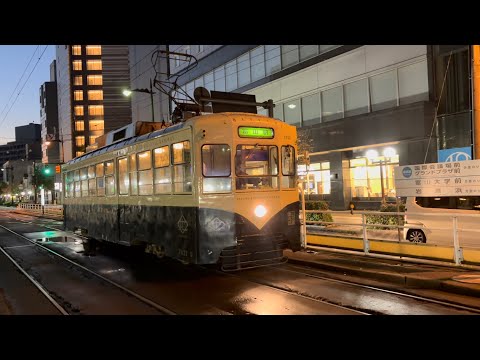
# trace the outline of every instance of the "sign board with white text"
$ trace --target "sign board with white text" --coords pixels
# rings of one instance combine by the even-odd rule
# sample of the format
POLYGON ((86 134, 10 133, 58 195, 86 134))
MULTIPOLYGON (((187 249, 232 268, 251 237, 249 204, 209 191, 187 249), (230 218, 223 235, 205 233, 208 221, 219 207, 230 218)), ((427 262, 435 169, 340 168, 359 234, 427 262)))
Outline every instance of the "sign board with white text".
POLYGON ((480 195, 480 160, 467 160, 469 161, 447 162, 400 166, 394 168, 395 187, 397 196, 424 196, 428 197, 441 196, 476 196, 480 195))

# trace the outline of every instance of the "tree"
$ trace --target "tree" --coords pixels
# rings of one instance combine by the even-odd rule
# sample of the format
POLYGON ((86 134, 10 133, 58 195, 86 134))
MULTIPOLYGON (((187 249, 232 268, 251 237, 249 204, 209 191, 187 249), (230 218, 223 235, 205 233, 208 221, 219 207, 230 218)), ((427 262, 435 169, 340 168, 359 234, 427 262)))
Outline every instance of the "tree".
POLYGON ((313 140, 311 132, 311 129, 297 129, 297 144, 298 152, 297 163, 301 165, 306 164, 308 158, 304 155, 313 152, 314 148, 313 140))

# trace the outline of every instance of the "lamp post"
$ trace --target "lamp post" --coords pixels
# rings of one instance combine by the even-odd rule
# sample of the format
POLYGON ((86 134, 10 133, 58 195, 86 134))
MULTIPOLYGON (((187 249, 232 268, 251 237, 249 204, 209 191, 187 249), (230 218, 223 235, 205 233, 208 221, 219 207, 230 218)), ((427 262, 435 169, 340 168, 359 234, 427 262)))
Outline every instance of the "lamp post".
POLYGON ((153 94, 157 93, 153 91, 152 82, 151 78, 150 80, 150 89, 143 88, 137 89, 127 89, 123 90, 123 94, 126 96, 130 96, 132 92, 140 92, 150 94, 151 106, 152 123, 153 122, 155 122, 154 115, 153 95, 153 94))

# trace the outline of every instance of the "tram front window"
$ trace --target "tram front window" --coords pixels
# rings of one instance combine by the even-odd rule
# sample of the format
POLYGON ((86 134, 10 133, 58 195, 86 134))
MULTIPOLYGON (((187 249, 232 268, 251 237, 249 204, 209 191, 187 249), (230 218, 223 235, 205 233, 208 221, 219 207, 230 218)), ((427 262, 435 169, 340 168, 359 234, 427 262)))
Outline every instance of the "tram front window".
POLYGON ((278 148, 274 146, 254 144, 256 145, 238 145, 236 149, 235 158, 235 162, 236 190, 242 190, 271 189, 278 189, 278 148))

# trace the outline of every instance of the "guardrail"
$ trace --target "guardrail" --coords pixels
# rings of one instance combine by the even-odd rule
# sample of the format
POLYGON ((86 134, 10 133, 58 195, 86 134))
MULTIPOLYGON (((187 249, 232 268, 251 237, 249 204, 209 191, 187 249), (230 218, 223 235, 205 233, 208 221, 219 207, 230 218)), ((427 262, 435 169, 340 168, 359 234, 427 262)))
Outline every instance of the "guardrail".
POLYGON ((42 215, 52 215, 58 217, 63 217, 63 206, 61 205, 52 205, 48 204, 46 205, 26 203, 22 203, 18 204, 17 209, 19 209, 32 213, 42 215))
MULTIPOLYGON (((398 237, 397 243, 403 242, 407 244, 423 246, 433 246, 430 244, 416 243, 412 243, 405 238, 404 233, 404 229, 419 229, 426 233, 431 233, 431 231, 441 231, 444 236, 450 231, 452 242, 446 246, 453 247, 453 262, 457 265, 461 265, 464 260, 464 246, 461 246, 461 237, 458 233, 480 233, 480 229, 473 228, 459 227, 459 220, 466 218, 477 219, 480 225, 480 214, 457 214, 445 212, 431 213, 415 213, 414 215, 407 212, 356 211, 348 212, 348 214, 344 211, 320 210, 304 210, 307 219, 304 223, 302 213, 300 213, 300 220, 303 228, 305 239, 307 234, 306 225, 318 225, 324 229, 328 229, 330 225, 356 227, 361 228, 361 238, 363 242, 363 251, 367 256, 370 252, 371 246, 371 241, 368 235, 368 231, 375 231, 379 228, 388 229, 397 229, 398 237), (420 223, 408 223, 400 225, 396 224, 394 225, 379 223, 366 223, 367 215, 395 216, 398 220, 414 216, 441 218, 442 221, 446 218, 450 219, 449 222, 442 222, 447 227, 426 227, 420 223), (355 215, 361 215, 361 223, 350 223, 334 221, 308 220, 308 214, 340 214, 344 216, 355 215), (447 225, 451 223, 451 228, 447 225)), ((478 234, 478 244, 474 246, 480 249, 480 234, 478 234)), ((475 252, 480 254, 479 250, 473 250, 469 253, 475 252)), ((393 242, 392 240, 379 240, 382 241, 388 241, 393 242)), ((439 248, 442 246, 432 245, 439 248)), ((477 253, 474 258, 478 258, 477 253)))

